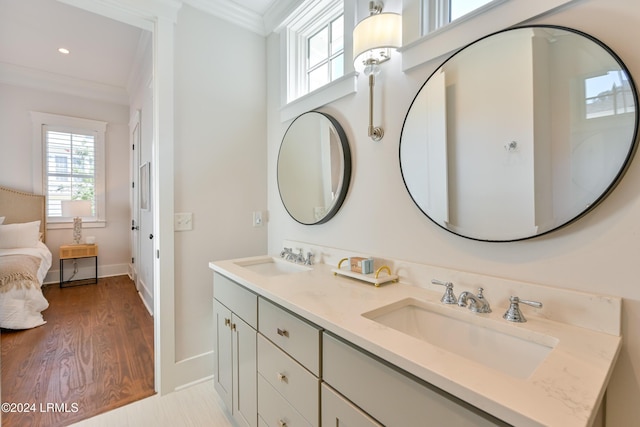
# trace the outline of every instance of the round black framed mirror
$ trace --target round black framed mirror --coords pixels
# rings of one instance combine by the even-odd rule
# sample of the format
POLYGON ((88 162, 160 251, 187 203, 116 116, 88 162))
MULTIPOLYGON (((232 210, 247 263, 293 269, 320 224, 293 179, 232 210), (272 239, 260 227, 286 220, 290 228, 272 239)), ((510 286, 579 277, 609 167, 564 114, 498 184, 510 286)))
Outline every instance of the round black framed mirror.
POLYGON ((306 225, 321 224, 330 220, 337 212, 346 198, 351 176, 351 154, 346 134, 337 120, 326 113, 312 111, 304 113, 293 120, 285 133, 280 148, 277 165, 278 188, 283 205, 291 217, 298 222, 306 225))
POLYGON ((638 128, 637 91, 628 70, 617 55, 601 42, 579 31, 555 26, 532 26, 508 29, 483 38, 458 51, 431 75, 415 97, 405 118, 400 140, 400 166, 405 185, 413 201, 427 217, 444 229, 467 238, 485 241, 516 241, 542 235, 570 223, 594 208, 619 182, 636 149, 638 128))

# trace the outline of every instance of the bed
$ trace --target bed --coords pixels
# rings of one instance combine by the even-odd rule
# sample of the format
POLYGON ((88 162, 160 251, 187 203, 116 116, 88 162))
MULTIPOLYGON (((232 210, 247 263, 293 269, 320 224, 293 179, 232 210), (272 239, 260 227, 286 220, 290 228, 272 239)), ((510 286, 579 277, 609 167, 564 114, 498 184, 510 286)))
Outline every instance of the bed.
POLYGON ((45 323, 42 313, 49 305, 42 292, 43 281, 52 263, 52 254, 44 243, 46 234, 45 197, 0 187, 0 328, 11 329, 25 329, 37 327, 45 323))

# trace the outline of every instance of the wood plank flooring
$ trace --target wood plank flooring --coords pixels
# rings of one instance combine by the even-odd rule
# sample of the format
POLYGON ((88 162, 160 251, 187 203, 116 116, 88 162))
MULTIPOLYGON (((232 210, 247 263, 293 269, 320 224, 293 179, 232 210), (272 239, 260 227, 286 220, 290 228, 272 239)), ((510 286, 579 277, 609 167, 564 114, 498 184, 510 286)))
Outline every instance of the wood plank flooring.
POLYGON ((1 402, 28 404, 36 411, 19 413, 2 413, 2 427, 27 426, 57 427, 68 425, 154 394, 153 320, 142 303, 131 280, 126 275, 100 279, 98 284, 59 289, 57 285, 44 287, 44 294, 51 306, 43 312, 46 324, 37 328, 21 331, 2 330, 0 335, 1 353, 1 402))

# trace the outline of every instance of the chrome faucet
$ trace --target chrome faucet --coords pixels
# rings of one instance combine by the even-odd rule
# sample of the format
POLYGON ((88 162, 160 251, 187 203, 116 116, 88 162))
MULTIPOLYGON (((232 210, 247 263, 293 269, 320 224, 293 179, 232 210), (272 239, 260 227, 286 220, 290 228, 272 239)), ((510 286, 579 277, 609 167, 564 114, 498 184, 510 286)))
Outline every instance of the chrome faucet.
POLYGON ((292 250, 292 248, 286 248, 286 247, 281 251, 280 256, 281 258, 285 258, 286 260, 291 261, 293 256, 295 256, 292 250))
POLYGON ((510 305, 508 309, 502 317, 507 320, 512 322, 523 323, 527 321, 521 311, 519 307, 519 303, 526 304, 540 309, 543 305, 541 302, 525 300, 521 300, 516 296, 510 296, 510 305))
POLYGON ((299 248, 299 253, 294 253, 292 249, 286 247, 280 252, 280 257, 288 261, 291 261, 295 263, 302 263, 305 265, 311 265, 314 263, 312 262, 313 254, 310 252, 307 253, 306 259, 303 254, 303 250, 299 248))
POLYGON ((484 297, 483 292, 483 288, 479 288, 477 296, 467 291, 462 292, 458 298, 457 302, 459 306, 463 307, 467 306, 467 302, 469 302, 468 306, 470 311, 477 313, 490 313, 491 311, 490 305, 484 297))
POLYGON ((303 250, 301 249, 299 249, 299 253, 297 254, 292 254, 292 259, 294 263, 303 263, 303 265, 306 261, 306 260, 303 254, 303 250))

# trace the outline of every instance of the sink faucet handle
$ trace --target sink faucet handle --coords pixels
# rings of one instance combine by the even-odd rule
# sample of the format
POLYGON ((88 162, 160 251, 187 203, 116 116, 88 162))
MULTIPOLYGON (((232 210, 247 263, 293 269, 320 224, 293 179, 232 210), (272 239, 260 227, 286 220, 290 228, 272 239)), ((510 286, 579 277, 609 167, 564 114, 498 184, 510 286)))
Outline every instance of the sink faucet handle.
POLYGON ((457 299, 453 292, 453 282, 445 282, 438 280, 434 279, 430 282, 433 284, 444 286, 446 287, 445 293, 441 299, 441 302, 445 304, 457 304, 457 299))
POLYGON ((527 300, 523 300, 516 296, 510 296, 510 306, 503 316, 503 318, 507 320, 512 322, 523 323, 527 321, 521 311, 519 307, 519 303, 521 303, 532 306, 538 308, 542 308, 543 304, 540 302, 527 300))
POLYGON ((307 252, 307 257, 304 262, 305 265, 312 265, 313 263, 313 259, 314 255, 311 251, 307 252))
POLYGON ((526 300, 519 299, 518 297, 511 297, 517 299, 518 302, 521 303, 538 308, 542 308, 543 306, 543 304, 541 302, 526 300))

